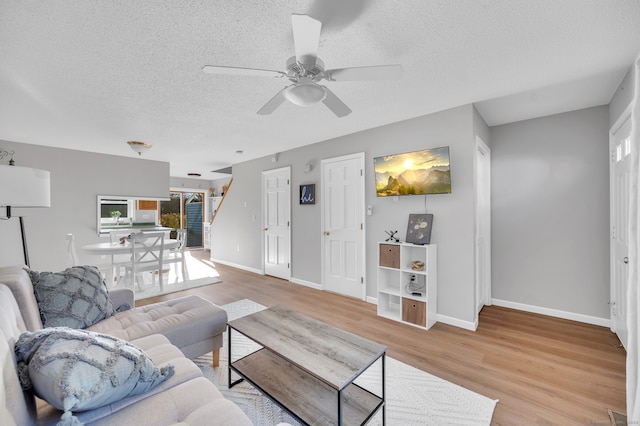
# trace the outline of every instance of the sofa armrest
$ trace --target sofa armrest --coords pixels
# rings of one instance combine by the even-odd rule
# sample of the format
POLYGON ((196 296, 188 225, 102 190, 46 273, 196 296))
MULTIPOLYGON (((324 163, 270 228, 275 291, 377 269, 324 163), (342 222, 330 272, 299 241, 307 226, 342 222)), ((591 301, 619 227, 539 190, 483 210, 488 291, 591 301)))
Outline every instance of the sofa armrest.
POLYGON ((120 288, 118 289, 114 289, 109 292, 110 299, 116 311, 121 311, 131 309, 134 307, 134 292, 132 289, 124 288, 120 288))

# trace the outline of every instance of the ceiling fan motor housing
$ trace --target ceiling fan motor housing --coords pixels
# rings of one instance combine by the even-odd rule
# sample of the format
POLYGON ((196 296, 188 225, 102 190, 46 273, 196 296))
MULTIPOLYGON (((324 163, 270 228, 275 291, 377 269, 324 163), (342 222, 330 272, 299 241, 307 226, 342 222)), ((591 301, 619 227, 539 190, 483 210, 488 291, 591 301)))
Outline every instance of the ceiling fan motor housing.
POLYGON ((317 82, 323 78, 325 70, 323 61, 317 57, 314 67, 307 67, 303 64, 298 62, 295 55, 287 60, 286 65, 286 73, 289 79, 294 82, 298 82, 300 77, 308 77, 317 82))
POLYGON ((353 111, 335 95, 329 88, 319 84, 320 80, 335 81, 376 80, 394 79, 399 78, 402 72, 402 67, 398 65, 390 65, 333 69, 326 71, 324 62, 317 57, 322 23, 307 15, 291 14, 295 54, 286 61, 286 72, 253 68, 236 67, 212 65, 204 65, 203 71, 214 74, 227 74, 256 76, 274 78, 287 78, 292 84, 282 89, 256 112, 260 115, 268 115, 274 111, 286 100, 296 105, 303 106, 313 105, 322 102, 338 117, 343 117, 348 115, 353 111))

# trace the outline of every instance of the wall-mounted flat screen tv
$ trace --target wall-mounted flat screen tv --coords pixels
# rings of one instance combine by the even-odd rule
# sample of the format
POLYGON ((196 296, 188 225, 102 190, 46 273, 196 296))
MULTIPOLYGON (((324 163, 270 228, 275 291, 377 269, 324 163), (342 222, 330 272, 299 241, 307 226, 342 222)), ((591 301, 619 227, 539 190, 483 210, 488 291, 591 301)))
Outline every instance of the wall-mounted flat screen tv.
POLYGON ((449 146, 398 154, 389 155, 374 158, 374 169, 377 197, 435 194, 451 193, 449 146))

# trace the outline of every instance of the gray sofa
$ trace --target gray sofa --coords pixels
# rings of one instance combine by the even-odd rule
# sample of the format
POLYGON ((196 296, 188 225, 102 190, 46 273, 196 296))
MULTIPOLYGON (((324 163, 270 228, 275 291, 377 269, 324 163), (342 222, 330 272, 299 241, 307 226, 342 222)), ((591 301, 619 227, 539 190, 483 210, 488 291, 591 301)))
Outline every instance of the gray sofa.
MULTIPOLYGON (((214 367, 219 359, 219 351, 223 344, 223 333, 226 329, 227 315, 223 309, 198 296, 187 296, 180 298, 122 311, 88 328, 88 330, 104 333, 129 341, 152 334, 162 334, 188 358, 195 358, 211 351, 214 356, 214 367)), ((0 267, 0 282, 8 286, 13 293, 22 314, 27 330, 36 331, 43 328, 39 310, 30 276, 23 265, 0 267)), ((123 306, 134 307, 134 293, 129 288, 111 289, 109 296, 115 308, 123 306)))
MULTIPOLYGON (((216 387, 202 375, 201 371, 187 356, 196 357, 222 346, 222 333, 226 325, 226 312, 202 298, 186 298, 121 312, 93 326, 91 330, 122 338, 146 352, 158 367, 173 365, 174 375, 146 393, 125 398, 102 407, 74 414, 83 424, 108 425, 114 424, 157 425, 185 424, 190 425, 251 425, 251 421, 236 405, 225 399, 216 387), (196 324, 195 328, 188 325, 190 317, 196 324)), ((0 393, 0 425, 16 425, 55 424, 60 421, 62 412, 21 389, 13 345, 24 331, 36 331, 42 327, 29 276, 21 266, 0 268, 0 362, 2 367, 0 393)), ((114 305, 134 302, 128 291, 115 291, 111 294, 114 305)))

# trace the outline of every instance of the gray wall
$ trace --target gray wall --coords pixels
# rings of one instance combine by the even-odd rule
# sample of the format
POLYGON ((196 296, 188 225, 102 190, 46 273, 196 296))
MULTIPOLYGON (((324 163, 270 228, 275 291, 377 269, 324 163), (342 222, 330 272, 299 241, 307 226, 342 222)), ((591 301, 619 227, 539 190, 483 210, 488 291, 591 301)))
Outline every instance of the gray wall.
MULTIPOLYGON (((15 152, 16 165, 43 169, 50 171, 51 185, 51 207, 39 209, 13 209, 12 216, 24 215, 31 266, 34 270, 64 270, 66 257, 66 233, 74 233, 80 261, 90 263, 93 257, 84 255, 80 249, 82 245, 102 241, 96 231, 97 195, 143 196, 153 198, 165 198, 169 196, 169 163, 134 158, 106 155, 20 143, 0 141, 0 148, 15 152)), ((7 221, 0 221, 0 266, 23 263, 18 218, 7 221)), ((4 158, 1 164, 8 164, 9 158, 4 158)))
POLYGON ((635 67, 632 66, 626 74, 618 87, 611 100, 609 106, 609 128, 611 128, 629 105, 633 99, 634 95, 635 67))
POLYGON ((474 134, 478 136, 487 146, 491 147, 490 134, 490 129, 482 117, 474 106, 473 109, 473 124, 474 134))
POLYGON ((213 182, 211 181, 199 179, 171 177, 170 180, 170 187, 173 189, 177 189, 187 191, 191 190, 199 192, 204 192, 208 198, 209 193, 209 188, 213 187, 213 182))
POLYGON ((409 213, 434 213, 434 224, 431 242, 438 245, 439 280, 438 295, 439 314, 471 323, 475 320, 474 305, 473 183, 473 160, 475 141, 475 127, 483 131, 479 122, 474 124, 474 107, 469 105, 365 131, 281 153, 277 163, 273 163, 270 157, 233 165, 233 184, 213 225, 212 258, 254 270, 262 270, 262 246, 261 175, 262 171, 291 165, 292 189, 292 280, 314 285, 321 284, 321 212, 322 204, 320 182, 320 163, 322 159, 365 151, 366 204, 373 206, 373 216, 366 216, 366 276, 368 297, 376 297, 376 285, 377 242, 386 239, 385 230, 398 230, 401 239, 405 238, 408 217, 409 213), (401 197, 397 200, 376 197, 373 170, 373 157, 440 146, 450 146, 452 182, 452 194, 411 197, 401 197), (316 183, 316 205, 298 205, 299 184, 316 183), (312 172, 303 173, 305 163, 312 163, 312 172))
POLYGON ((609 175, 608 152, 608 107, 601 106, 491 128, 492 172, 492 298, 500 300, 608 319, 609 315, 609 175))
MULTIPOLYGON (((234 183, 214 224, 212 256, 248 269, 262 270, 261 171, 291 165, 292 183, 292 280, 320 285, 321 202, 320 159, 365 151, 366 204, 373 206, 374 215, 366 217, 367 297, 376 297, 376 243, 386 237, 385 230, 397 230, 404 240, 408 213, 435 213, 432 242, 439 247, 439 314, 470 323, 474 321, 473 156, 476 133, 492 148, 493 258, 493 298, 604 318, 609 318, 608 207, 608 145, 609 111, 605 106, 489 128, 471 105, 460 107, 281 153, 277 164, 268 157, 234 165, 234 183), (375 156, 446 145, 450 145, 453 194, 422 197, 400 197, 398 201, 375 197, 372 160, 375 156), (299 184, 317 184, 317 205, 301 206, 297 201, 299 184), (302 171, 306 162, 314 166, 310 174, 302 171)), ((17 164, 51 171, 52 207, 48 209, 14 209, 14 215, 25 215, 32 267, 42 270, 57 270, 64 267, 66 252, 64 234, 74 232, 78 246, 100 241, 95 232, 96 198, 98 194, 161 197, 169 196, 169 163, 0 141, 0 147, 14 151, 17 164)), ((22 263, 18 220, 0 221, 0 265, 22 263)), ((626 106, 626 77, 611 104, 611 115, 626 106)), ((171 179, 171 186, 193 186, 191 181, 171 179)), ((79 253, 82 262, 91 262, 91 257, 79 253)), ((213 181, 216 188, 229 180, 213 181)))

